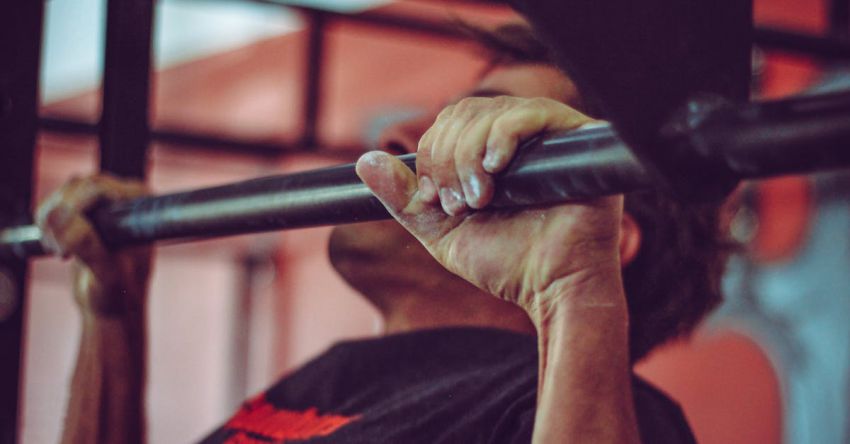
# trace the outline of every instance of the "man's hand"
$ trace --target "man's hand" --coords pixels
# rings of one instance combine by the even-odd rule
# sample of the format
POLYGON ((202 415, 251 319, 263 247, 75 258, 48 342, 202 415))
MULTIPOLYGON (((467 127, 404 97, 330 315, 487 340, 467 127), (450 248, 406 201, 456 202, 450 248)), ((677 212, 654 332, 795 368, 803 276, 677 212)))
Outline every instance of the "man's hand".
MULTIPOLYGON (((515 153, 519 142, 542 131, 572 129, 591 122, 590 118, 553 99, 493 98, 468 98, 445 109, 421 139, 417 156, 417 177, 398 160, 384 153, 374 152, 364 155, 357 163, 357 173, 401 224, 405 226, 446 268, 494 295, 517 304, 526 310, 537 326, 556 299, 564 296, 563 287, 581 284, 597 276, 619 275, 618 241, 622 206, 620 197, 609 197, 547 208, 506 211, 475 212, 487 205, 493 196, 493 177, 505 168, 515 153)), ((609 303, 587 293, 579 303, 592 305, 609 303)))
POLYGON ((135 311, 142 309, 144 304, 142 300, 151 268, 151 248, 141 247, 119 251, 113 251, 104 246, 86 215, 92 207, 105 201, 127 199, 147 194, 144 185, 136 181, 122 180, 106 175, 101 175, 83 179, 73 179, 46 199, 38 208, 36 219, 43 232, 45 248, 52 253, 74 258, 74 291, 77 303, 84 314, 99 316, 121 315, 128 310, 135 311))
POLYGON ((505 168, 516 151, 519 141, 542 131, 572 129, 592 121, 586 116, 554 100, 499 97, 493 99, 469 98, 445 109, 421 140, 417 157, 417 176, 394 157, 380 152, 367 153, 356 163, 359 176, 399 222, 415 236, 442 265, 497 297, 516 303, 526 311, 537 329, 540 354, 538 393, 533 439, 537 443, 585 442, 604 443, 634 443, 639 441, 632 397, 628 358, 627 310, 620 272, 619 244, 622 213, 622 196, 605 197, 546 208, 479 212, 472 210, 486 207, 493 195, 493 176, 505 168))
POLYGON ((73 179, 45 200, 38 209, 37 222, 43 231, 45 247, 49 251, 74 259, 74 294, 82 315, 82 332, 62 438, 63 443, 97 442, 102 443, 144 443, 144 386, 146 363, 146 294, 151 265, 151 249, 147 247, 113 251, 105 247, 86 216, 87 211, 103 201, 126 199, 146 194, 143 184, 102 175, 84 179, 73 179))

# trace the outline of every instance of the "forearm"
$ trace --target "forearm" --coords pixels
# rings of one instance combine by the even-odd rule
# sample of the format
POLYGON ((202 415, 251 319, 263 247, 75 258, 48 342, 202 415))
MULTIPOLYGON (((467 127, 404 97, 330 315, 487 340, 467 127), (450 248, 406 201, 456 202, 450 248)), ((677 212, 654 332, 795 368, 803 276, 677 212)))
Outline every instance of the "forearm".
POLYGON ((144 443, 144 389, 146 356, 145 323, 144 310, 111 317, 98 316, 88 313, 83 313, 83 328, 77 364, 73 377, 63 436, 63 443, 144 443))
POLYGON ((538 405, 534 429, 534 443, 590 442, 597 443, 639 443, 639 439, 632 395, 628 353, 628 313, 618 270, 606 276, 586 278, 549 289, 558 294, 545 300, 555 301, 542 313, 537 323, 540 352, 540 373, 538 405))

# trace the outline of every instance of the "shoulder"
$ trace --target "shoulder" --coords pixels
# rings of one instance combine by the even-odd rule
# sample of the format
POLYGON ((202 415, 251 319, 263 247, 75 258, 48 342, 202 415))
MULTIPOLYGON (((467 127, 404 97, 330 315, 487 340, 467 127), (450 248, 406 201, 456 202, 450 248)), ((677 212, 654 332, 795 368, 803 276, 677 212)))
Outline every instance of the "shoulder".
MULTIPOLYGON (((696 442, 682 410, 676 402, 671 399, 661 391, 639 377, 634 376, 632 385, 636 412, 642 443, 691 444, 696 442)), ((496 438, 490 442, 509 443, 526 443, 531 441, 536 409, 535 392, 530 392, 524 397, 520 398, 516 404, 506 411, 501 423, 494 429, 496 438)))

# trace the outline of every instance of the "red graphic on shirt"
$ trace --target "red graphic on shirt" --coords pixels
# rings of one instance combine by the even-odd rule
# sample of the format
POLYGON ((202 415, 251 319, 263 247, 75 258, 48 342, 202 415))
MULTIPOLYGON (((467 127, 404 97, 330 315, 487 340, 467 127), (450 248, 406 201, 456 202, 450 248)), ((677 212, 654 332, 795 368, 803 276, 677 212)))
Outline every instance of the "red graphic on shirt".
POLYGON ((226 424, 225 429, 237 431, 227 439, 226 444, 255 444, 273 442, 284 443, 288 440, 299 440, 330 435, 341 427, 359 418, 359 416, 348 417, 340 415, 319 415, 317 408, 311 408, 305 411, 295 411, 279 409, 267 402, 264 395, 261 395, 245 403, 240 411, 226 424))

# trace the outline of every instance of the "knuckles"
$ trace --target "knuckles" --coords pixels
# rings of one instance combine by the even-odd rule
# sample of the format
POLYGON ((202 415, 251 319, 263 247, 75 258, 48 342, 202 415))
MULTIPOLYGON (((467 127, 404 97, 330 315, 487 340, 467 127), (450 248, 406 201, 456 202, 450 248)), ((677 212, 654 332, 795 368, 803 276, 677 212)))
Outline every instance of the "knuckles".
POLYGON ((468 115, 474 113, 488 112, 489 111, 494 112, 515 106, 528 99, 506 96, 496 96, 494 97, 467 97, 462 99, 452 106, 453 117, 468 115))
POLYGON ((551 110, 555 104, 561 105, 561 103, 548 98, 537 97, 535 98, 526 99, 524 105, 533 109, 544 109, 551 110))
POLYGON ((549 121, 567 121, 571 119, 571 109, 560 102, 547 98, 526 98, 507 96, 489 97, 466 97, 451 105, 445 107, 438 115, 434 123, 421 138, 418 146, 417 167, 420 176, 424 175, 433 178, 438 186, 456 186, 458 179, 470 177, 476 171, 485 171, 482 161, 491 150, 497 151, 495 155, 508 156, 521 135, 533 132, 546 126, 549 121), (482 140, 480 132, 485 121, 489 125, 485 136, 486 140, 482 140))
POLYGON ((104 175, 87 177, 73 177, 41 203, 36 212, 36 222, 45 233, 45 238, 50 241, 48 246, 58 249, 62 253, 72 252, 84 248, 91 248, 88 242, 78 246, 80 235, 84 238, 95 237, 91 228, 85 221, 84 214, 95 203, 105 199, 128 198, 146 194, 146 188, 141 182, 120 180, 104 175))

